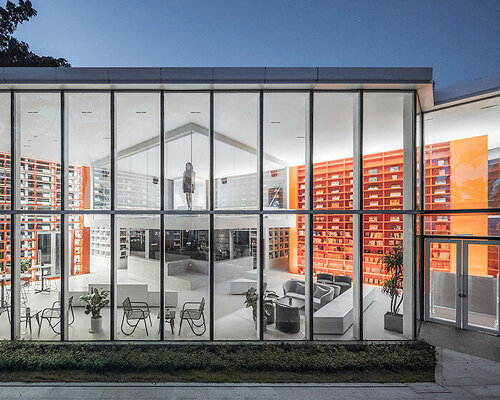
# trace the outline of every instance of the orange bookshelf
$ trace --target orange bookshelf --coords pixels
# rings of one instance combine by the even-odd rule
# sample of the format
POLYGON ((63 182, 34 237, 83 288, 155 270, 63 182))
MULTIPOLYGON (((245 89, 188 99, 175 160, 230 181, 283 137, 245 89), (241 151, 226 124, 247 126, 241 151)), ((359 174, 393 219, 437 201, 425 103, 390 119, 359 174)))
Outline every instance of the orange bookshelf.
MULTIPOLYGON (((59 217, 52 215, 38 215, 28 214, 33 210, 55 210, 60 209, 61 202, 60 163, 25 157, 21 157, 20 180, 21 209, 25 210, 27 214, 21 217, 22 230, 21 235, 21 257, 32 260, 33 265, 37 265, 37 233, 55 231, 60 229, 59 217)), ((88 271, 89 258, 84 251, 85 236, 89 236, 89 231, 85 232, 82 215, 75 215, 70 218, 69 229, 72 247, 71 274, 77 274, 88 271)), ((88 193, 83 190, 88 178, 88 167, 78 166, 69 166, 69 179, 68 183, 69 201, 69 206, 77 210, 83 209, 89 200, 88 193)), ((10 202, 10 155, 0 153, 0 207, 9 208, 10 202)), ((10 228, 10 221, 5 215, 0 221, 0 249, 0 264, 1 272, 10 269, 10 237, 8 229, 10 228)))

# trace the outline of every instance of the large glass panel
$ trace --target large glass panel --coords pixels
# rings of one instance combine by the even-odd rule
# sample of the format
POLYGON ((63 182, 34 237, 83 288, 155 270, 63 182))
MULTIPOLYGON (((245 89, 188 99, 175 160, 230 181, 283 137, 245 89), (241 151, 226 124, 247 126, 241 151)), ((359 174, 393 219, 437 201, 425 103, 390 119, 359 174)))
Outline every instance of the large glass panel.
POLYGON ((69 285, 66 295, 66 301, 69 305, 68 334, 70 340, 110 340, 110 283, 111 245, 110 217, 106 215, 76 215, 68 215, 69 224, 67 228, 68 241, 70 247, 67 251, 68 257, 69 285), (96 310, 96 318, 92 319, 93 315, 84 313, 87 302, 82 296, 94 294, 97 289, 97 295, 102 298, 102 302, 108 301, 100 310, 96 310))
POLYGON ((11 219, 10 215, 0 215, 0 321, 1 319, 0 328, 0 339, 10 339, 10 311, 11 287, 10 283, 11 271, 10 234, 10 223, 11 219))
POLYGON ((403 317, 403 295, 410 295, 403 291, 403 216, 399 214, 373 214, 364 216, 363 223, 363 314, 364 338, 369 339, 402 339, 403 317))
POLYGON ((500 97, 467 104, 439 111, 426 113, 424 121, 425 137, 425 203, 427 209, 479 209, 499 207, 500 203, 500 193, 498 186, 500 179, 500 135, 498 128, 500 121, 500 109, 499 105, 500 97))
POLYGON ((461 214, 443 214, 426 215, 424 218, 425 224, 425 234, 428 235, 452 236, 456 235, 477 236, 485 237, 486 236, 497 236, 500 232, 500 216, 497 214, 479 213, 461 214))
POLYGON ((159 182, 160 172, 160 93, 115 93, 116 142, 116 165, 117 169, 115 187, 116 209, 160 209, 160 186, 159 182))
MULTIPOLYGON (((358 117, 358 95, 347 93, 314 93, 314 136, 313 159, 313 208, 318 209, 336 209, 345 210, 352 209, 353 183, 353 139, 355 123, 358 117)), ((298 191, 303 195, 303 189, 298 191)))
POLYGON ((208 185, 210 174, 209 146, 210 98, 209 93, 164 93, 165 140, 165 209, 190 209, 199 210, 208 208, 208 185))
POLYGON ((429 266, 429 289, 428 293, 429 309, 429 316, 436 319, 456 323, 457 297, 457 273, 460 273, 460 259, 458 259, 457 244, 455 243, 431 241, 429 253, 425 255, 429 266))
MULTIPOLYGON (((293 214, 287 215, 264 215, 264 283, 266 290, 264 294, 264 310, 267 324, 264 336, 266 340, 300 340, 305 338, 305 329, 309 317, 305 314, 305 306, 310 296, 306 294, 304 276, 299 274, 297 269, 299 253, 299 234, 297 224, 297 219, 305 217, 293 214)), ((300 256, 303 258, 303 248, 300 256)))
MULTIPOLYGON (((209 335, 209 219, 207 215, 167 215, 165 221, 165 339, 196 340, 208 339, 209 335)), ((153 243, 159 245, 159 239, 154 241, 150 238, 150 247, 153 243)), ((153 234, 159 235, 159 231, 154 231, 153 234)))
POLYGON ((214 100, 215 158, 214 184, 215 188, 215 209, 256 209, 258 205, 257 166, 257 143, 259 127, 259 93, 216 93, 214 100))
POLYGON ((215 228, 214 233, 215 258, 214 271, 214 283, 215 319, 214 323, 215 339, 224 340, 254 340, 258 338, 255 319, 258 303, 251 303, 255 306, 246 307, 246 298, 245 293, 252 288, 257 289, 258 274, 257 267, 258 256, 257 251, 257 228, 258 218, 254 216, 228 215, 216 215, 214 219, 215 228))
POLYGON ((352 311, 354 302, 353 277, 353 228, 352 215, 317 214, 313 216, 313 267, 315 278, 313 297, 314 311, 313 316, 315 339, 353 339, 353 316, 352 311))
POLYGON ((118 308, 115 321, 116 333, 116 338, 120 340, 159 340, 159 327, 158 318, 160 299, 160 262, 155 257, 155 246, 150 246, 150 241, 160 229, 160 221, 159 216, 143 215, 116 215, 116 235, 115 244, 118 256, 116 261, 117 273, 117 304, 118 308))
POLYGON ((20 288, 21 310, 21 339, 60 340, 60 279, 61 269, 60 258, 61 250, 60 215, 21 215, 21 232, 20 236, 21 244, 21 265, 20 288))
POLYGON ((60 129, 61 125, 60 108, 60 93, 29 93, 16 93, 16 131, 20 136, 20 153, 21 157, 20 176, 20 196, 21 208, 27 210, 36 210, 59 209, 61 197, 60 182, 61 177, 60 164, 60 129))
POLYGON ((10 184, 11 186, 10 177, 11 172, 10 168, 11 134, 10 93, 6 92, 0 92, 0 209, 10 209, 10 184))
POLYGON ((104 209, 110 209, 110 142, 111 138, 110 125, 110 96, 109 92, 99 93, 84 92, 86 93, 65 93, 65 119, 69 169, 68 183, 69 200, 66 208, 79 210, 104 209))
POLYGON ((499 283, 499 245, 495 244, 491 244, 467 243, 466 267, 467 275, 467 322, 469 326, 478 327, 490 330, 498 331, 499 318, 500 314, 498 297, 499 283))
POLYGON ((411 131, 405 132, 405 126, 411 126, 413 119, 412 93, 366 93, 364 96, 363 115, 363 189, 364 195, 363 208, 367 210, 401 210, 403 206, 403 139, 404 133, 411 134, 411 131))
POLYGON ((304 206, 303 202, 299 205, 299 193, 303 194, 304 188, 299 187, 304 185, 303 181, 305 157, 305 143, 309 126, 309 93, 264 93, 264 143, 263 150, 264 154, 263 165, 264 172, 263 177, 263 202, 264 208, 297 209, 304 206), (299 186, 299 175, 302 179, 299 186))
MULTIPOLYGON (((317 210, 348 210, 353 208, 353 141, 359 113, 359 95, 354 93, 314 93, 313 170, 313 208, 317 210)), ((347 304, 347 309, 352 311, 353 303, 352 276, 353 260, 353 215, 322 214, 313 216, 313 273, 315 277, 315 290, 313 322, 316 339, 349 339, 353 337, 352 314, 343 315, 341 304, 347 304), (321 290, 327 292, 320 297, 321 290)), ((301 216, 299 223, 300 243, 304 244, 304 221, 301 216)))

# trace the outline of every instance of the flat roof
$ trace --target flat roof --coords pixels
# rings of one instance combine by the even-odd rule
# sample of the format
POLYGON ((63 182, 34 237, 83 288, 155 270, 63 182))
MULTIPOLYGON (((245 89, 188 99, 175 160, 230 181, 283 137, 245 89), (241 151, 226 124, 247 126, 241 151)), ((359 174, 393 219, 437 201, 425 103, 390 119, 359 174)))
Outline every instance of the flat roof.
POLYGON ((349 83, 362 84, 425 84, 432 83, 432 68, 394 67, 385 68, 381 67, 372 68, 358 67, 251 67, 178 67, 156 68, 101 67, 97 68, 88 67, 70 67, 66 68, 44 67, 0 67, 0 83, 7 84, 139 84, 187 84, 191 83, 204 84, 291 84, 289 83, 314 85, 323 84, 349 83))

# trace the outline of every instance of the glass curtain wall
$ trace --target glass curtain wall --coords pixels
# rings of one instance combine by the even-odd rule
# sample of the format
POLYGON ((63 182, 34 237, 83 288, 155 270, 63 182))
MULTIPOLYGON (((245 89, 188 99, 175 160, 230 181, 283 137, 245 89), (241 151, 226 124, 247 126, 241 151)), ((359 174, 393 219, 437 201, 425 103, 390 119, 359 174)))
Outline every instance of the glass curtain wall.
POLYGON ((318 294, 314 289, 315 307, 313 316, 315 339, 353 339, 353 319, 337 325, 334 319, 343 320, 345 316, 341 314, 341 304, 346 302, 354 306, 354 285, 358 284, 353 280, 353 214, 320 214, 325 210, 353 210, 353 142, 358 123, 359 93, 314 93, 313 175, 312 189, 313 199, 313 208, 318 212, 313 217, 313 270, 318 294), (324 295, 321 290, 328 291, 324 295))
POLYGON ((500 196, 498 191, 500 158, 500 135, 498 128, 500 121, 499 96, 491 98, 424 113, 425 172, 425 210, 434 210, 442 214, 425 214, 424 231, 426 237, 425 270, 427 282, 425 290, 427 317, 463 328, 484 330, 498 334, 500 330, 498 323, 499 311, 497 299, 499 288, 498 259, 498 238, 500 234, 500 216, 494 212, 500 206, 500 196), (459 214, 449 214, 447 210, 456 210, 459 214), (433 239, 432 236, 442 236, 442 240, 433 239), (449 237, 452 241, 447 241, 444 237, 449 237))
POLYGON ((264 340, 305 340, 306 327, 309 322, 309 317, 306 312, 306 305, 310 298, 310 293, 305 290, 304 259, 304 215, 287 213, 286 211, 304 209, 304 169, 306 149, 305 143, 309 136, 309 93, 265 93, 263 100, 263 210, 283 211, 283 213, 264 215, 263 223, 264 241, 264 298, 264 315, 265 319, 264 340))
MULTIPOLYGON (((10 204, 11 200, 10 192, 11 188, 11 181, 10 177, 11 171, 10 167, 11 159, 10 155, 11 151, 11 104, 9 92, 0 92, 0 210, 7 210, 11 208, 10 204)), ((0 309, 0 339, 10 339, 10 271, 11 266, 10 253, 10 215, 6 214, 0 214, 0 309)))
MULTIPOLYGON (((21 338, 60 340, 60 280, 63 266, 68 279, 64 300, 68 307, 67 336, 70 340, 158 340, 163 328, 165 340, 209 340, 212 325, 215 340, 258 340, 260 335, 256 318, 261 308, 264 316, 263 336, 264 340, 309 340, 311 326, 314 339, 351 339, 355 336, 352 315, 356 308, 353 242, 357 234, 353 228, 353 145, 359 122, 360 94, 343 92, 145 92, 87 92, 65 91, 63 111, 60 92, 15 93, 15 129, 19 136, 20 178, 16 191, 20 194, 21 248, 21 338), (61 243, 61 159, 67 164, 65 218, 65 242, 61 243), (101 308, 85 315, 85 297, 93 292, 106 296, 101 308), (211 184, 214 190, 213 223, 211 227, 209 196, 211 184), (64 129, 67 152, 61 158, 61 125, 64 129), (210 161, 210 129, 213 125, 213 171, 210 161), (261 268, 267 292, 258 293, 261 268), (306 164, 312 163, 312 183, 306 179, 306 164), (115 290, 115 310, 109 306, 110 290, 115 290), (305 279, 311 272, 313 286, 306 291, 305 279), (114 188, 111 181, 112 158, 115 162, 114 188), (262 193, 259 189, 259 167, 263 171, 262 193), (313 202, 306 208, 309 183, 313 202), (165 310, 159 310, 163 288, 165 310), (348 311, 339 316, 337 303, 348 311), (61 255, 64 248, 66 265, 61 266, 61 255), (112 216, 111 194, 116 198, 112 216), (307 268, 310 246, 312 264, 307 268), (309 150, 311 136, 314 144, 311 154, 309 150), (258 137, 262 131, 262 150, 258 137)), ((365 338, 381 339, 397 337, 386 333, 384 315, 390 300, 380 291, 385 281, 378 258, 401 241, 403 198, 403 141, 406 120, 413 118, 413 108, 407 109, 406 100, 412 93, 370 93, 364 92, 364 132, 363 207, 362 259, 364 295, 379 294, 365 301, 365 338)), ((10 255, 9 250, 10 92, 0 104, 1 149, 4 155, 3 205, 5 214, 0 259, 5 270, 4 291, 0 317, 8 321, 10 255)), ((8 324, 0 334, 10 337, 8 324)))

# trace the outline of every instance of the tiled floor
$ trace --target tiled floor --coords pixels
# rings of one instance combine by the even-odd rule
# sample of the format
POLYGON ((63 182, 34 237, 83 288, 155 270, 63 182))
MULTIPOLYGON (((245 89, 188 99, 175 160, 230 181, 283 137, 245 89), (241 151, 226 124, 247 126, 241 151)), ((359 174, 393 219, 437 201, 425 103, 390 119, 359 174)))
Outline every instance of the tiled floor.
MULTIPOLYGON (((214 284, 215 317, 214 330, 216 340, 256 340, 257 336, 251 309, 244 306, 245 295, 230 295, 229 290, 229 280, 214 284)), ((402 335, 383 330, 383 317, 389 306, 389 299, 377 288, 375 300, 364 313, 365 339, 403 339, 402 335)), ((102 311, 104 330, 98 333, 89 333, 90 317, 83 313, 83 307, 78 307, 78 300, 74 299, 74 306, 75 321, 69 326, 69 340, 109 340, 109 308, 102 311)), ((186 324, 182 328, 182 334, 178 336, 179 316, 183 303, 187 301, 200 301, 204 296, 207 302, 205 313, 208 324, 209 311, 207 287, 194 290, 178 290, 178 304, 175 323, 176 330, 174 335, 171 334, 170 325, 165 326, 165 340, 196 340, 208 338, 208 330, 203 337, 195 336, 186 324)), ((155 340, 159 339, 158 328, 158 308, 151 308, 152 326, 148 323, 148 335, 142 322, 132 336, 125 336, 120 329, 123 313, 120 306, 116 315, 116 324, 117 340, 155 340)), ((27 305, 31 310, 32 314, 52 306, 53 302, 59 299, 59 291, 53 290, 49 293, 35 293, 32 285, 28 291, 27 305)), ((105 268, 93 268, 92 273, 70 278, 69 286, 71 290, 87 287, 88 283, 109 283, 109 270, 105 268)), ((301 310, 301 325, 300 332, 293 334, 284 333, 276 329, 274 324, 268 325, 265 334, 265 340, 301 340, 305 338, 305 316, 301 310)), ((269 290, 274 290, 279 296, 283 295, 282 284, 291 278, 304 279, 280 270, 266 270, 266 280, 269 290)), ((44 321, 39 336, 37 322, 32 319, 32 333, 22 325, 22 339, 58 340, 59 336, 50 329, 46 321, 44 321)), ((147 283, 150 291, 159 290, 159 282, 128 274, 126 269, 117 270, 119 283, 147 283)), ((316 335, 317 340, 349 340, 353 337, 352 326, 342 335, 316 335)), ((9 338, 9 326, 6 312, 0 318, 0 338, 9 338)), ((175 289, 169 288, 168 277, 166 283, 167 289, 175 289)))

